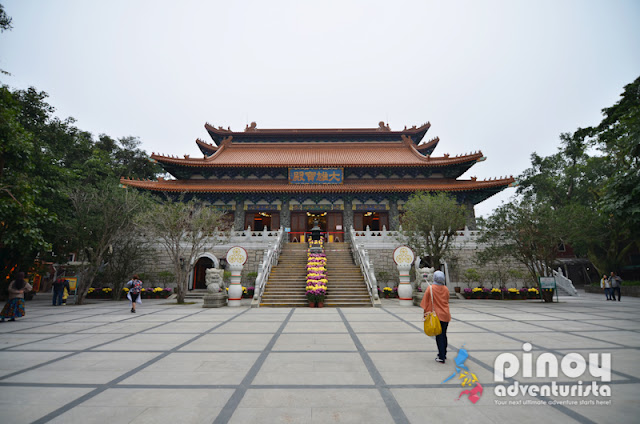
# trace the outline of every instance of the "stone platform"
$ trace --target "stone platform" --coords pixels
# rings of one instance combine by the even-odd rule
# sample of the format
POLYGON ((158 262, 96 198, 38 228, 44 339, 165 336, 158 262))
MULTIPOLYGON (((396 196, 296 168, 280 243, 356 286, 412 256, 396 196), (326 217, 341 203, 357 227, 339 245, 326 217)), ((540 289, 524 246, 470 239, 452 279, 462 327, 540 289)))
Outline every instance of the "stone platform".
MULTIPOLYGON (((397 299, 382 299, 383 308, 249 308, 250 300, 235 308, 204 309, 201 303, 181 306, 167 300, 146 300, 131 314, 126 302, 97 301, 83 306, 52 307, 48 296, 39 295, 26 306, 27 316, 17 321, 0 323, 0 423, 242 423, 425 423, 430 422, 517 423, 635 423, 640 413, 640 368, 638 362, 640 343, 640 299, 623 298, 621 302, 607 302, 603 296, 581 293, 581 297, 560 297, 561 303, 545 304, 535 301, 451 301, 452 321, 449 328, 449 356, 445 365, 434 362, 436 343, 422 332, 421 310, 417 307, 399 307, 397 299), (509 352, 521 357, 524 342, 531 342, 534 356, 547 351, 560 358, 567 353, 612 353, 612 398, 585 397, 589 400, 612 401, 610 405, 568 405, 577 398, 517 396, 511 399, 522 403, 510 405, 494 394, 493 365, 498 354, 509 352), (440 383, 455 371, 453 359, 463 344, 470 355, 466 363, 485 390, 475 405, 465 396, 456 401, 463 388, 458 378, 440 383)), ((576 382, 568 377, 533 379, 535 384, 576 382)), ((588 374, 580 379, 586 386, 593 378, 588 374)))

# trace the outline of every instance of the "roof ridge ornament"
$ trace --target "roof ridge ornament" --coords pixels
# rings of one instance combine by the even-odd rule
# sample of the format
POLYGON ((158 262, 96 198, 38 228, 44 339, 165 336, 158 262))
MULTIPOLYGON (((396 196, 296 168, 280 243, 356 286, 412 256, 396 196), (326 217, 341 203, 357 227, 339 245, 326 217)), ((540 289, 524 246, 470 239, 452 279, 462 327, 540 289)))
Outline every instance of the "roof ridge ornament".
POLYGON ((390 127, 387 122, 386 126, 384 121, 380 121, 378 125, 377 131, 391 131, 390 127))
POLYGON ((257 123, 254 121, 252 121, 250 125, 246 125, 244 132, 250 132, 257 131, 257 123))

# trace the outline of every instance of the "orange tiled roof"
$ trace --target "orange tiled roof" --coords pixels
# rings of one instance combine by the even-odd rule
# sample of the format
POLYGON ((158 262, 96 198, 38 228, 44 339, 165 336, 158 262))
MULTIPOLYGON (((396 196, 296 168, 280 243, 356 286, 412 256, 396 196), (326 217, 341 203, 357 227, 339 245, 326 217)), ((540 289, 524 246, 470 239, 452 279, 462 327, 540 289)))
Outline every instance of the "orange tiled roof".
POLYGON ((289 184, 287 180, 167 180, 161 179, 159 181, 120 179, 122 185, 154 191, 171 192, 214 193, 262 193, 266 192, 289 193, 343 193, 366 192, 404 192, 427 191, 445 191, 450 192, 482 190, 509 186, 515 183, 515 179, 511 177, 480 181, 473 178, 469 180, 441 179, 396 179, 390 180, 372 179, 347 180, 342 184, 289 184))
POLYGON ((150 157, 162 163, 190 167, 310 167, 319 166, 346 167, 383 167, 412 166, 441 167, 476 161, 483 157, 481 152, 460 156, 429 157, 419 153, 407 137, 404 141, 394 142, 342 143, 236 143, 229 139, 225 140, 213 155, 205 158, 179 158, 154 154, 150 157))
POLYGON ((196 138, 196 143, 202 152, 207 152, 207 154, 211 154, 218 150, 218 146, 214 144, 210 143, 207 143, 202 140, 198 138, 197 140, 196 138))
POLYGON ((415 125, 409 128, 405 127, 402 131, 392 131, 389 127, 380 122, 378 128, 318 128, 314 129, 310 128, 298 129, 278 129, 258 128, 254 122, 250 128, 249 124, 243 131, 234 131, 220 127, 216 127, 208 123, 205 123, 205 129, 213 135, 225 137, 237 135, 249 135, 253 134, 260 135, 288 136, 295 135, 307 135, 311 136, 332 135, 367 135, 384 133, 397 134, 399 139, 400 134, 418 136, 422 137, 430 127, 430 121, 418 127, 415 125))
POLYGON ((433 150, 437 145, 439 141, 439 137, 435 137, 427 142, 416 146, 416 150, 420 152, 422 152, 430 149, 433 150))

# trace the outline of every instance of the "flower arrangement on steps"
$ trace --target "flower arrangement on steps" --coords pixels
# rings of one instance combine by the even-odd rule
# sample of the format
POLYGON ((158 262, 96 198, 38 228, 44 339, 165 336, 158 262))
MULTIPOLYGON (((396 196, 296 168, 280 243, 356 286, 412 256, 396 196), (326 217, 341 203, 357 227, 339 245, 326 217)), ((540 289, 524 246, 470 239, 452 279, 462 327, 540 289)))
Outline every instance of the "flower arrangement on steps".
POLYGON ((324 251, 322 239, 315 241, 310 241, 308 251, 306 289, 306 296, 310 307, 323 307, 324 299, 326 295, 327 289, 326 264, 327 259, 324 251), (311 253, 311 247, 321 247, 323 253, 311 253))

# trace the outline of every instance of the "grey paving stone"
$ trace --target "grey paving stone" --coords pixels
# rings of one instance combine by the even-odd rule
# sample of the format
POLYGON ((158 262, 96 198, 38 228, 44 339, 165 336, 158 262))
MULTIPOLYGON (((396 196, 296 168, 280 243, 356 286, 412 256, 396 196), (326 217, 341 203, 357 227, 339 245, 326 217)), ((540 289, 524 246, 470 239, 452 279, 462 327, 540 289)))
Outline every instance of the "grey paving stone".
POLYGON ((355 384, 372 385, 373 381, 358 353, 278 353, 274 352, 268 357, 255 378, 252 384, 261 385, 324 385, 328 384, 335 385, 351 385, 355 384))
MULTIPOLYGON (((145 301, 138 314, 129 314, 126 302, 97 302, 90 305, 53 308, 41 300, 29 301, 25 319, 0 325, 0 422, 113 423, 312 422, 465 422, 498 424, 516 422, 633 422, 639 414, 640 369, 637 362, 640 339, 640 299, 625 298, 621 303, 606 302, 600 295, 561 299, 561 303, 478 301, 452 301, 448 359, 446 365, 435 363, 436 342, 422 333, 421 308, 400 307, 396 299, 384 299, 382 308, 311 309, 241 308, 202 309, 201 304, 178 306, 167 301, 145 301), (524 341, 534 343, 533 356, 549 351, 559 357, 569 352, 590 353, 612 353, 612 406, 498 405, 492 367, 497 356, 508 351, 521 358, 524 341), (442 380, 455 372, 454 358, 462 344, 468 349, 467 365, 485 389, 477 405, 458 395, 465 389, 458 375, 442 385, 442 380), (26 397, 26 407, 15 409, 14 402, 26 397)), ((526 378, 520 373, 515 376, 523 384, 550 384, 550 378, 526 378)), ((589 375, 572 378, 562 376, 555 380, 558 384, 592 381, 589 375)), ((519 395, 514 400, 543 400, 519 395)))

